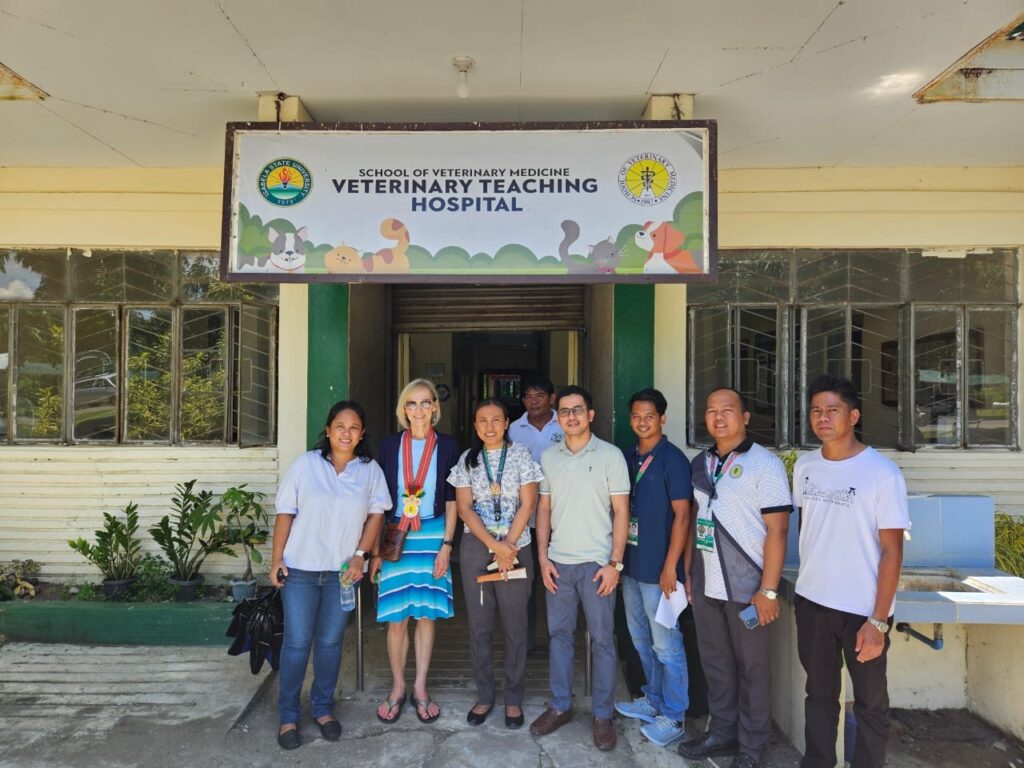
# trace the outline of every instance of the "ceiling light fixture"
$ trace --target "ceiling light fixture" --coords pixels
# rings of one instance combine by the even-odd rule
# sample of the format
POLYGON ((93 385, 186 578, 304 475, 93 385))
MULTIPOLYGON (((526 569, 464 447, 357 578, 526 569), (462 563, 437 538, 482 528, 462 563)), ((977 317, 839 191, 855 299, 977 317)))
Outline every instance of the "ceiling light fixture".
POLYGON ((452 59, 452 64, 458 71, 456 88, 455 89, 456 96, 461 99, 465 99, 469 97, 469 88, 468 73, 475 63, 475 60, 469 56, 458 56, 452 59))

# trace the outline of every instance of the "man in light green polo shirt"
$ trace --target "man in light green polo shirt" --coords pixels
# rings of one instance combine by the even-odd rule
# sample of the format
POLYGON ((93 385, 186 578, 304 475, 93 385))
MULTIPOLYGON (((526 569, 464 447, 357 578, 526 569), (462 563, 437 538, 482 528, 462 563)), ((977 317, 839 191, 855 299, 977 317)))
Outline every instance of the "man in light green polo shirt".
POLYGON ((596 747, 607 752, 616 746, 616 733, 612 722, 616 665, 613 636, 615 592, 621 570, 628 529, 628 502, 630 487, 627 466, 621 450, 593 435, 590 429, 594 416, 591 394, 579 387, 571 386, 561 389, 556 398, 557 416, 566 438, 545 451, 540 461, 546 478, 541 483, 536 526, 539 572, 548 591, 547 611, 550 640, 549 672, 552 695, 550 707, 530 725, 532 735, 546 735, 570 721, 574 670, 574 635, 579 604, 583 605, 587 628, 591 634, 593 653, 593 737, 596 747))

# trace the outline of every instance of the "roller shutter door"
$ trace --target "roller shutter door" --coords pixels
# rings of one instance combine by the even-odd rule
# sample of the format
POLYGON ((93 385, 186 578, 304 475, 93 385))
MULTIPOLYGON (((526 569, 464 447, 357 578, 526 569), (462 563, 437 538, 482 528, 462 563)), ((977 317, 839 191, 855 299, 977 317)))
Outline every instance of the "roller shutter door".
POLYGON ((585 285, 499 285, 487 286, 457 285, 415 286, 397 285, 392 288, 393 330, 401 333, 443 331, 577 330, 585 327, 585 285))

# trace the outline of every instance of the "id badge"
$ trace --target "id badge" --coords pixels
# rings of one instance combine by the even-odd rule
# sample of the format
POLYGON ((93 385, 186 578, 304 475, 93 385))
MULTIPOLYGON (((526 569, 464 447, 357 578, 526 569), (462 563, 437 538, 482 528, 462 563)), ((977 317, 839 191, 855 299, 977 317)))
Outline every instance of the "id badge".
POLYGON ((696 548, 702 551, 711 552, 715 552, 715 522, 713 518, 704 518, 698 516, 696 523, 696 548))
POLYGON ((638 546, 638 538, 639 524, 638 517, 630 517, 627 538, 627 545, 638 546))

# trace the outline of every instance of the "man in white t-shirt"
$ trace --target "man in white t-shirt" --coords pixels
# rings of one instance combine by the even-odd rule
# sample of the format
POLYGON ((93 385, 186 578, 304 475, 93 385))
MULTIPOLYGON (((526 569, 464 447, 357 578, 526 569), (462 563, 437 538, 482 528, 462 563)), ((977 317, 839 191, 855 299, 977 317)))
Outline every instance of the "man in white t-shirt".
MULTIPOLYGON (((510 424, 508 434, 512 442, 526 445, 536 463, 540 464, 541 456, 546 449, 563 441, 564 433, 553 408, 554 388, 550 380, 538 377, 525 379, 522 392, 522 401, 525 411, 522 416, 510 424)), ((527 608, 527 653, 534 651, 536 636, 536 604, 540 569, 534 569, 530 595, 527 608)), ((530 546, 535 564, 538 557, 536 535, 532 530, 530 546)), ((536 529, 536 509, 529 519, 530 529, 536 529)))
POLYGON ((809 422, 822 448, 799 459, 794 467, 794 502, 799 511, 800 529, 799 545, 800 561, 795 604, 799 657, 807 675, 805 709, 806 750, 800 768, 830 768, 836 764, 836 744, 840 706, 840 679, 843 656, 853 684, 857 735, 851 768, 880 768, 884 763, 889 731, 886 657, 903 552, 903 533, 910 525, 904 478, 895 464, 858 440, 854 433, 861 416, 859 395, 849 380, 823 374, 809 388, 809 422))

